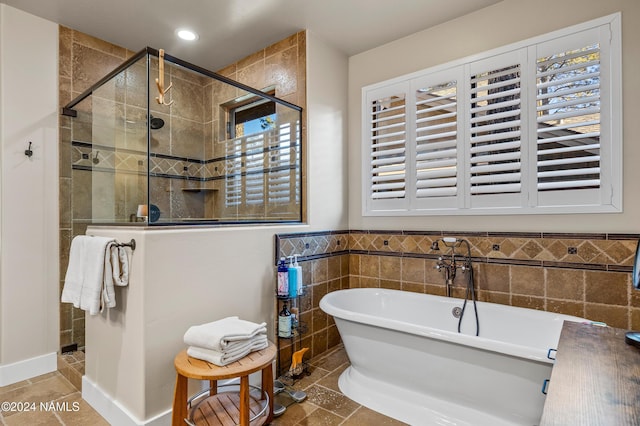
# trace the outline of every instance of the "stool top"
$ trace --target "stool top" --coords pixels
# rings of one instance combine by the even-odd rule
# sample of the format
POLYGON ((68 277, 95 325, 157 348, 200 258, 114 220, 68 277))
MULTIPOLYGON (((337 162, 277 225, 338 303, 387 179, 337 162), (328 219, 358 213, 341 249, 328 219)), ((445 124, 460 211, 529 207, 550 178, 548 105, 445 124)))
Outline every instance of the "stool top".
POLYGON ((188 356, 186 349, 180 352, 174 359, 174 364, 177 372, 182 376, 194 379, 205 380, 220 380, 233 378, 247 375, 260 370, 272 363, 276 355, 276 348, 274 344, 269 341, 269 346, 265 349, 249 353, 248 355, 237 361, 225 366, 219 366, 206 361, 188 356))

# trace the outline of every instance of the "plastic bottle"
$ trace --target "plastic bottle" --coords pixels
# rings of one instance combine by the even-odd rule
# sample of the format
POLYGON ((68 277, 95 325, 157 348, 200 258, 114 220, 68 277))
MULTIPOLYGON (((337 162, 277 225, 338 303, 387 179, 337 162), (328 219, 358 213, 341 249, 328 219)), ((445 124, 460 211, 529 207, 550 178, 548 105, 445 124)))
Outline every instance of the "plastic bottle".
POLYGON ((293 256, 289 256, 288 274, 289 292, 289 297, 293 298, 297 297, 297 270, 294 266, 293 260, 293 256))
POLYGON ((285 264, 285 259, 286 258, 282 257, 278 265, 277 274, 277 295, 280 297, 288 297, 289 295, 288 269, 285 264))
POLYGON ((293 266, 296 270, 296 279, 297 277, 296 286, 296 293, 298 296, 303 294, 303 283, 302 268, 298 263, 297 259, 299 255, 295 253, 294 258, 294 264, 293 266))
POLYGON ((283 302, 283 307, 279 314, 278 321, 278 336, 283 338, 287 338, 291 337, 292 329, 292 318, 291 314, 287 308, 287 302, 283 302))

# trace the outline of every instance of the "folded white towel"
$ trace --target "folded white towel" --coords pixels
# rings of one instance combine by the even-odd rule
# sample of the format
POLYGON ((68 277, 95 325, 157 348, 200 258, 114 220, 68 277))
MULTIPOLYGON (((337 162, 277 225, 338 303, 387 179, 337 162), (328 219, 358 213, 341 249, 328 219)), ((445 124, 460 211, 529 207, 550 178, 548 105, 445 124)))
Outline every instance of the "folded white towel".
POLYGON ((191 357, 204 360, 219 366, 224 366, 239 360, 252 352, 267 348, 269 343, 265 335, 260 335, 248 340, 247 344, 243 345, 230 353, 213 350, 195 346, 190 346, 187 350, 187 354, 191 357))
POLYGON ((72 241, 70 252, 69 262, 62 294, 61 301, 72 303, 76 307, 88 311, 91 316, 100 312, 104 274, 104 269, 107 246, 115 240, 108 237, 96 237, 81 235, 75 237, 72 241))
POLYGON ((259 324, 240 319, 236 316, 234 316, 207 323, 190 327, 184 335, 184 343, 191 346, 222 352, 233 342, 247 340, 261 333, 266 333, 266 322, 259 324))

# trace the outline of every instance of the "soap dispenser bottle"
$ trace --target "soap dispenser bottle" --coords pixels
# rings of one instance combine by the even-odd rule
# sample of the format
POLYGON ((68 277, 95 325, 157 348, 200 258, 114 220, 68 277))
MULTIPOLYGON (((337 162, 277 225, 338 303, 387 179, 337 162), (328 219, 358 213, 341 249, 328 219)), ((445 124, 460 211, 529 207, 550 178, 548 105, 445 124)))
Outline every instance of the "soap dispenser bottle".
POLYGON ((288 269, 285 263, 285 259, 286 258, 282 257, 278 265, 277 272, 277 293, 278 297, 288 297, 289 295, 288 269))
POLYGON ((287 308, 287 303, 284 301, 282 309, 279 314, 278 321, 278 336, 284 338, 290 338, 292 334, 292 317, 290 312, 287 308))
POLYGON ((289 292, 289 297, 293 298, 297 297, 297 270, 294 266, 293 260, 293 256, 289 256, 288 274, 289 292))
POLYGON ((296 294, 299 296, 303 294, 303 283, 302 268, 298 263, 298 254, 296 254, 292 257, 294 257, 294 264, 293 266, 296 270, 296 294))

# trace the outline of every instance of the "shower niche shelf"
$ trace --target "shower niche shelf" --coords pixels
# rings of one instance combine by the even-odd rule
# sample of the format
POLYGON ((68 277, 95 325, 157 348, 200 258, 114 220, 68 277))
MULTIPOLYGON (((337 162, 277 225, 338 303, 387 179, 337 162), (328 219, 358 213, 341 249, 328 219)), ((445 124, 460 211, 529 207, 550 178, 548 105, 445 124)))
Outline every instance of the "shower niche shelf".
POLYGON ((218 191, 218 189, 205 186, 199 186, 195 187, 183 187, 182 190, 184 192, 209 192, 218 191))

